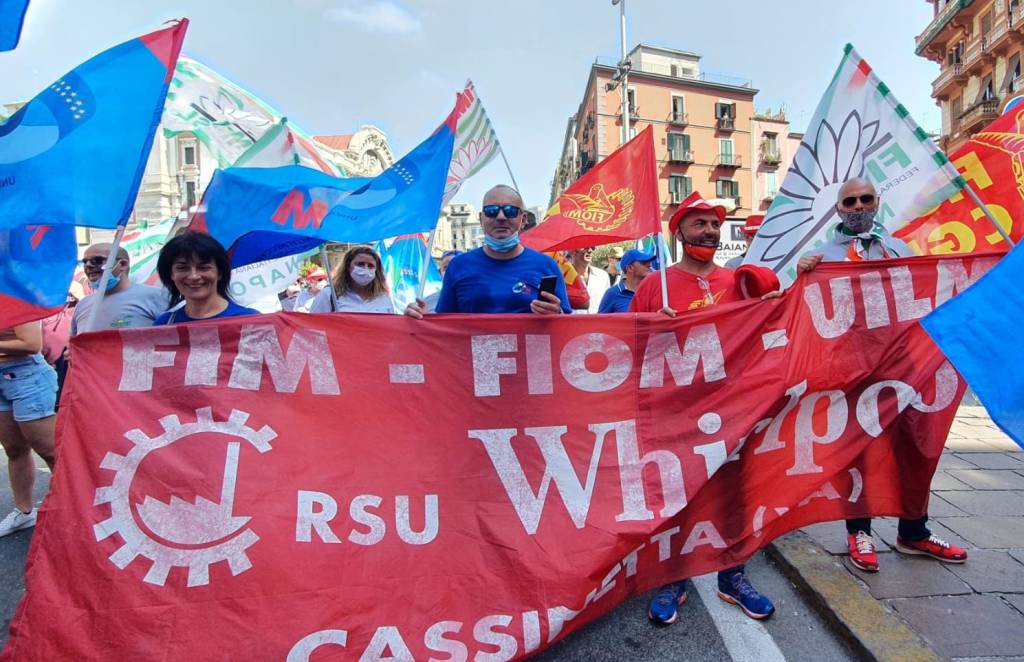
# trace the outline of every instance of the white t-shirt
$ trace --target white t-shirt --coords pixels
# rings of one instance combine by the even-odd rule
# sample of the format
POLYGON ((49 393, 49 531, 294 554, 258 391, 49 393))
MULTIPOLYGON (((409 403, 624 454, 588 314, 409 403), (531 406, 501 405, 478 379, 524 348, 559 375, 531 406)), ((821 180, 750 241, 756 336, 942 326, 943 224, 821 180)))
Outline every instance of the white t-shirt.
POLYGON ((115 293, 109 293, 102 298, 102 303, 97 314, 94 327, 89 328, 92 307, 100 300, 99 294, 95 293, 85 297, 76 305, 71 324, 71 335, 92 331, 99 331, 114 328, 122 328, 151 326, 156 318, 168 309, 169 295, 163 288, 140 285, 132 285, 128 289, 115 293))
POLYGON ((597 314, 600 304, 605 292, 611 287, 611 283, 609 274, 600 268, 589 266, 588 271, 589 277, 587 281, 587 289, 589 297, 589 306, 587 310, 575 310, 573 314, 597 314))
MULTIPOLYGON (((385 293, 374 299, 366 300, 354 292, 350 291, 343 295, 337 295, 337 312, 380 313, 391 314, 395 313, 389 294, 385 293)), ((309 308, 309 312, 314 313, 332 312, 331 301, 331 288, 324 287, 314 298, 309 308)))

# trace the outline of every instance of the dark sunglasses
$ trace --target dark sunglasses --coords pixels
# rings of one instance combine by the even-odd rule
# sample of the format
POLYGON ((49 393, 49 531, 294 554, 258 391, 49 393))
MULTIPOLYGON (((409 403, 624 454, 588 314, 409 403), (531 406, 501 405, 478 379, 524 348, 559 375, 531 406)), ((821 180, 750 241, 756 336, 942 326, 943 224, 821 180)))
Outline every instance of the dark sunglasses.
POLYGON ((90 266, 101 267, 105 265, 107 257, 98 256, 100 257, 84 258, 80 260, 80 261, 83 266, 90 266))
POLYGON ((842 205, 845 207, 852 207, 856 204, 858 200, 865 205, 872 205, 875 201, 877 197, 873 194, 863 194, 858 197, 854 196, 846 197, 842 199, 842 205))
POLYGON ((505 218, 509 219, 513 219, 517 218, 521 211, 520 207, 513 205, 485 205, 482 209, 484 215, 489 218, 497 218, 499 211, 504 214, 505 218))

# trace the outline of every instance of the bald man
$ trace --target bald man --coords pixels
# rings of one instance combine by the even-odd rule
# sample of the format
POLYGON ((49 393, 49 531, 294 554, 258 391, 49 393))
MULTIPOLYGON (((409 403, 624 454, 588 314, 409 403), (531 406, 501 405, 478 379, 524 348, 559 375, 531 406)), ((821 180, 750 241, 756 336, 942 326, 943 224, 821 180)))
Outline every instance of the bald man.
MULTIPOLYGON (((523 200, 517 190, 505 185, 492 187, 485 195, 479 217, 484 235, 484 246, 453 258, 445 271, 435 313, 518 313, 551 314, 572 313, 560 267, 553 259, 522 245, 518 239, 525 217, 523 200), (540 285, 543 278, 553 278, 555 283, 554 293, 540 291, 540 285)), ((420 319, 428 312, 426 302, 419 299, 407 307, 406 314, 420 319)))
MULTIPOLYGON (((71 335, 114 328, 150 326, 156 318, 167 309, 169 296, 163 288, 135 285, 129 281, 130 261, 127 251, 120 247, 111 270, 104 297, 97 292, 83 298, 75 308, 71 323, 71 335), (98 303, 100 307, 94 320, 91 312, 98 303)), ((111 247, 109 243, 93 244, 87 248, 81 261, 86 276, 93 290, 97 290, 111 247)))
MULTIPOLYGON (((845 181, 837 196, 836 210, 842 222, 836 227, 831 239, 813 254, 802 257, 798 263, 799 271, 810 271, 823 261, 859 261, 911 256, 915 255, 906 243, 893 237, 875 220, 879 205, 879 197, 872 183, 863 177, 845 181)), ((910 519, 900 518, 895 549, 904 554, 930 557, 946 563, 963 563, 967 557, 967 551, 933 535, 927 528, 928 516, 910 519)), ((877 572, 880 566, 872 534, 870 518, 846 520, 850 561, 857 568, 866 572, 877 572)))

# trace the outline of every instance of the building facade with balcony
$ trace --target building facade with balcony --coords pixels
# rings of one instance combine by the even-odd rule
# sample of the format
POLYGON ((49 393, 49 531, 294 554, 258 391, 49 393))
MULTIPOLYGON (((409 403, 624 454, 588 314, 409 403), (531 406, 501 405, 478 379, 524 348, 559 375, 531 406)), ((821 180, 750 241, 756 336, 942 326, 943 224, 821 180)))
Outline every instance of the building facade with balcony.
MULTIPOLYGON (((700 54, 639 44, 626 56, 629 62, 628 91, 630 138, 651 125, 653 129, 663 228, 681 200, 694 191, 726 207, 731 217, 742 218, 766 208, 764 188, 770 172, 775 175, 776 189, 788 164, 782 154, 791 154, 788 123, 775 117, 755 123, 754 98, 757 92, 748 81, 703 73, 700 54), (764 151, 760 145, 773 134, 780 149, 764 151)), ((592 65, 578 110, 567 122, 563 147, 552 182, 551 202, 590 168, 622 145, 621 87, 612 84, 616 74, 616 62, 600 58, 592 65)))
POLYGON ((768 110, 754 114, 751 121, 752 150, 755 155, 755 166, 752 170, 752 196, 754 213, 763 213, 767 210, 781 186, 786 173, 803 138, 803 134, 791 132, 785 113, 782 109, 775 112, 768 110))
POLYGON ((941 109, 942 121, 940 145, 948 153, 952 153, 965 143, 979 130, 998 117, 1006 103, 1024 90, 1021 62, 1021 56, 1024 49, 1024 0, 928 0, 933 6, 933 19, 916 40, 916 53, 939 64, 940 72, 932 84, 932 95, 941 109))

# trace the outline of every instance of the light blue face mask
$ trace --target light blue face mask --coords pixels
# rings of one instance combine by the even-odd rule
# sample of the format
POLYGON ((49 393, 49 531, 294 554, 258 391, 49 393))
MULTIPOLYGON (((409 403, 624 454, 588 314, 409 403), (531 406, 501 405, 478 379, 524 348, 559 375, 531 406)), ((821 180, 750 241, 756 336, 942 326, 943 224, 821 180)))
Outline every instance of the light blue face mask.
POLYGON ((501 253, 506 253, 513 250, 519 245, 520 241, 518 231, 504 239, 496 239, 488 235, 484 235, 484 242, 486 246, 495 251, 501 253))
MULTIPOLYGON (((106 291, 109 292, 119 284, 121 277, 111 274, 108 279, 107 284, 106 291)), ((99 280, 94 281, 89 281, 90 286, 94 291, 98 289, 99 284, 99 280)))

